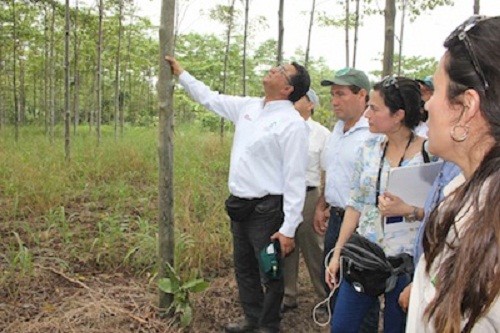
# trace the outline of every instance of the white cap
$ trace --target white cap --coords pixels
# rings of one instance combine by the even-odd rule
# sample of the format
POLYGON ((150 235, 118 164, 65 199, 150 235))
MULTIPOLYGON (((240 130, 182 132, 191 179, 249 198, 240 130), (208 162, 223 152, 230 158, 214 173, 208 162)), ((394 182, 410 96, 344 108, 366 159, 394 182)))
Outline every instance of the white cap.
POLYGON ((319 106, 320 104, 319 99, 317 95, 313 89, 309 89, 306 94, 306 95, 310 101, 314 104, 314 108, 320 107, 319 106))

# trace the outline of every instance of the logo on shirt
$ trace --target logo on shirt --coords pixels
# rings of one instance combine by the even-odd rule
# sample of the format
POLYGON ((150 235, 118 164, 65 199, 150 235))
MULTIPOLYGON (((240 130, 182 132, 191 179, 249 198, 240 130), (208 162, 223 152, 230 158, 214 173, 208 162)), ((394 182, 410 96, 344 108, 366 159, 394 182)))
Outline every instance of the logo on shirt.
POLYGON ((245 119, 249 121, 252 121, 251 117, 249 116, 251 115, 245 114, 244 116, 244 120, 245 119))

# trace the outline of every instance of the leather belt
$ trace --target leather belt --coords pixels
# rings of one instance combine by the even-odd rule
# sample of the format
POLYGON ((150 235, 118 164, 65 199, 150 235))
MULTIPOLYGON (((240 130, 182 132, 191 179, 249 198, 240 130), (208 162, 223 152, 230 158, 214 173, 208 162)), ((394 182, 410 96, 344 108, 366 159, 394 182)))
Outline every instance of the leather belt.
POLYGON ((314 186, 307 186, 306 188, 306 192, 308 192, 316 189, 318 187, 314 186))

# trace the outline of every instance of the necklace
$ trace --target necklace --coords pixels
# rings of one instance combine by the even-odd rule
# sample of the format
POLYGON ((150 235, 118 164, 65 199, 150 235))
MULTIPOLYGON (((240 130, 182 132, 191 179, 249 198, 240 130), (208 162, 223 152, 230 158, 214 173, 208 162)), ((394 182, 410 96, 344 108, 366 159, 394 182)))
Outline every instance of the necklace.
MULTIPOLYGON (((389 145, 389 142, 387 142, 384 148, 380 159, 378 173, 376 187, 376 191, 375 206, 378 207, 378 198, 380 194, 380 187, 381 177, 384 159, 389 145)), ((403 153, 398 164, 398 167, 400 167, 403 161, 407 151, 410 145, 414 138, 414 134, 415 133, 411 132, 410 137, 403 153)))

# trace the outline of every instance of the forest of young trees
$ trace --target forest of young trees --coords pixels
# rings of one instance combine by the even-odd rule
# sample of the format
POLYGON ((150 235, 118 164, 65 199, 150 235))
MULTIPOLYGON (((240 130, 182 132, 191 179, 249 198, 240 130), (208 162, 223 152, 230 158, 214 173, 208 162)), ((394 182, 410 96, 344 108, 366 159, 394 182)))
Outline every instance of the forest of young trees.
MULTIPOLYGON (((68 49, 68 105, 73 132, 77 132, 77 125, 86 124, 99 130, 100 124, 115 124, 117 133, 121 133, 124 124, 141 125, 154 123, 157 115, 157 99, 155 85, 158 73, 158 23, 137 15, 137 4, 132 0, 102 0, 91 3, 77 0, 63 2, 54 0, 0 0, 0 128, 7 125, 22 126, 29 124, 44 126, 48 137, 53 139, 54 127, 64 122, 65 108, 65 41, 68 49), (69 19, 66 26, 66 6, 69 19)), ((260 77, 271 65, 282 61, 282 27, 276 29, 276 37, 256 46, 252 37, 265 29, 271 29, 263 16, 248 22, 248 11, 252 9, 252 0, 229 0, 226 5, 215 5, 209 14, 211 20, 225 26, 227 31, 222 35, 192 33, 175 36, 175 54, 184 61, 194 74, 221 92, 242 95, 260 95, 260 77)), ((346 65, 356 66, 357 28, 365 15, 385 15, 389 22, 386 28, 389 34, 398 31, 402 37, 404 26, 394 27, 394 11, 390 11, 391 6, 398 9, 398 15, 406 15, 410 19, 440 5, 450 5, 452 0, 387 1, 385 14, 369 0, 357 0, 331 4, 345 9, 335 17, 329 17, 323 12, 315 12, 315 1, 311 1, 311 12, 303 14, 309 30, 309 39, 314 25, 328 26, 346 31, 345 48, 353 53, 346 52, 346 65)), ((404 73, 415 76, 431 73, 435 59, 407 58, 397 56, 394 62, 394 36, 388 46, 389 64, 394 64, 395 70, 384 63, 384 71, 404 73)), ((292 59, 306 64, 313 74, 328 74, 333 70, 326 66, 324 59, 311 59, 309 41, 305 50, 298 50, 292 59)), ((176 117, 190 121, 198 108, 181 95, 176 108, 176 117)), ((190 5, 189 0, 177 1, 177 22, 184 7, 190 5)), ((281 0, 279 16, 287 3, 281 0)))
MULTIPOLYGON (((80 274, 100 288, 109 276, 127 281, 137 279, 141 292, 131 287, 129 296, 140 316, 130 315, 130 299, 123 300, 123 304, 107 303, 95 313, 115 316, 118 312, 133 322, 122 324, 128 328, 146 324, 142 318, 155 318, 162 332, 164 323, 156 314, 157 309, 141 293, 157 279, 168 275, 166 262, 174 266, 172 275, 187 280, 188 285, 204 274, 218 277, 226 271, 231 252, 228 226, 220 222, 227 218, 221 205, 227 190, 225 184, 228 170, 229 144, 212 133, 199 132, 199 127, 222 134, 229 126, 194 102, 180 89, 173 89, 175 83, 162 57, 166 54, 175 55, 192 74, 219 92, 236 95, 261 95, 261 78, 271 66, 287 61, 297 61, 306 65, 313 78, 330 77, 333 71, 325 59, 311 57, 310 40, 315 28, 320 26, 344 31, 345 65, 356 67, 359 26, 367 15, 379 15, 385 18, 384 54, 375 54, 381 65, 369 73, 374 77, 395 74, 418 78, 432 74, 437 64, 436 58, 404 56, 404 25, 419 16, 440 6, 452 5, 454 0, 323 0, 336 8, 336 16, 317 10, 317 0, 310 0, 310 11, 304 14, 304 29, 308 30, 307 46, 291 55, 283 54, 283 14, 290 2, 278 0, 278 27, 269 26, 265 17, 248 18, 253 5, 252 0, 226 0, 213 5, 205 18, 224 27, 223 34, 179 33, 179 24, 186 9, 195 0, 162 0, 162 22, 152 22, 138 13, 139 0, 0 0, 0 156, 4 162, 0 168, 0 234, 5 236, 0 248, 0 305, 14 310, 0 313, 0 332, 3 321, 15 329, 30 324, 22 318, 29 311, 41 326, 49 316, 37 315, 60 304, 62 319, 68 307, 77 306, 76 311, 88 311, 78 305, 64 303, 68 298, 57 294, 47 277, 54 275, 88 290, 88 286, 65 274, 80 274), (71 142, 75 143, 73 163, 64 164, 59 147, 63 137, 66 160, 70 160, 71 142), (257 43, 255 37, 264 30, 275 30, 276 37, 257 43), (185 131, 176 137, 177 160, 173 161, 173 124, 185 131), (34 302, 39 307, 18 306, 18 294, 34 302), (37 302, 44 294, 54 298, 48 304, 37 302), (30 279, 45 282, 37 286, 30 279)), ((235 286, 227 288, 227 275, 212 297, 223 309, 198 316, 200 332, 234 312, 225 310, 228 305, 221 295, 233 295, 235 286), (200 319, 208 314, 216 318, 215 323, 200 319)), ((321 106, 315 112, 315 119, 328 126, 333 122, 328 89, 321 89, 317 79, 311 83, 320 96, 321 106)), ((116 300, 104 293, 90 293, 90 302, 116 300)), ((305 314, 286 325, 302 324, 311 318, 305 314)), ((75 322, 67 320, 60 331, 73 331, 75 322)), ((479 13, 479 0, 468 0, 475 10, 479 13)), ((94 323, 92 318, 85 324, 91 327, 94 323)))

